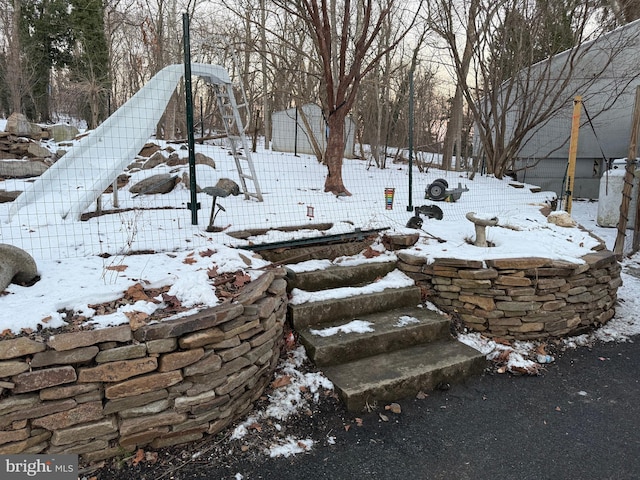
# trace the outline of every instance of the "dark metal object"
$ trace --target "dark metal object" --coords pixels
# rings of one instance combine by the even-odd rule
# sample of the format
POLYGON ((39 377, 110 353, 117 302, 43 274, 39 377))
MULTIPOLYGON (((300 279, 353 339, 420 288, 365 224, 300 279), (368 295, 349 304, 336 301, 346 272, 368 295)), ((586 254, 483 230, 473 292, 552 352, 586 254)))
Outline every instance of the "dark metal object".
POLYGON ((458 183, 458 187, 453 189, 448 189, 448 183, 443 179, 436 179, 434 182, 428 185, 425 190, 425 198, 437 201, 455 202, 460 199, 462 193, 469 191, 468 187, 462 187, 461 183, 458 183))
POLYGON ((350 240, 360 241, 373 234, 388 230, 388 226, 387 228, 383 228, 368 230, 361 230, 357 228, 352 232, 340 234, 330 235, 319 237, 296 239, 288 241, 270 243, 255 245, 241 246, 237 248, 255 251, 271 250, 281 248, 287 248, 304 246, 321 244, 338 243, 350 240))
POLYGON ((421 229, 423 224, 423 220, 421 216, 422 214, 428 218, 434 218, 440 221, 443 217, 443 212, 438 206, 434 205, 423 205, 414 208, 414 215, 408 221, 406 225, 407 228, 417 229, 421 229))
POLYGON ((195 155, 195 144, 193 128, 193 106, 191 76, 191 61, 190 48, 189 25, 189 15, 184 12, 183 17, 184 68, 185 70, 184 76, 186 103, 186 117, 188 145, 189 170, 190 186, 190 201, 187 206, 191 211, 191 221, 192 225, 198 225, 198 217, 197 213, 199 206, 197 201, 195 155))
POLYGON ((228 179, 220 179, 217 185, 203 188, 202 192, 213 197, 213 199, 210 216, 209 224, 206 229, 207 232, 216 232, 221 230, 213 225, 216 216, 219 211, 226 211, 222 205, 217 204, 217 197, 226 197, 230 195, 239 196, 239 186, 234 182, 228 179))

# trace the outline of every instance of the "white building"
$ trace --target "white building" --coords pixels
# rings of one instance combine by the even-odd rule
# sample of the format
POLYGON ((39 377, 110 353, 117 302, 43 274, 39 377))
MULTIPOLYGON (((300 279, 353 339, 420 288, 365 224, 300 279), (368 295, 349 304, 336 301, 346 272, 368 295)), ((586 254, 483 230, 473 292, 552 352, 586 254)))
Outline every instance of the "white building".
MULTIPOLYGON (((606 164, 612 160, 626 157, 628 152, 636 87, 640 85, 640 20, 621 27, 575 50, 566 51, 536 65, 524 74, 527 81, 536 80, 547 83, 549 87, 545 98, 534 98, 533 101, 542 102, 558 93, 563 106, 553 117, 531 133, 521 148, 515 162, 518 180, 537 185, 546 190, 555 191, 559 194, 567 187, 563 185, 568 159, 574 97, 581 95, 583 105, 579 132, 575 180, 573 194, 576 198, 598 198, 600 177, 606 169, 606 164)), ((507 124, 513 125, 519 115, 515 113, 507 118, 507 124)), ((525 102, 533 99, 524 94, 521 101, 525 102)), ((520 104, 516 102, 512 109, 516 110, 520 104)))
MULTIPOLYGON (((314 138, 322 152, 326 150, 328 130, 327 124, 320 106, 313 104, 308 104, 303 106, 272 113, 272 138, 271 147, 272 151, 288 152, 299 154, 315 154, 310 137, 302 117, 306 116, 309 125, 314 138)), ((355 122, 348 116, 345 121, 345 158, 353 158, 355 143, 355 122)))

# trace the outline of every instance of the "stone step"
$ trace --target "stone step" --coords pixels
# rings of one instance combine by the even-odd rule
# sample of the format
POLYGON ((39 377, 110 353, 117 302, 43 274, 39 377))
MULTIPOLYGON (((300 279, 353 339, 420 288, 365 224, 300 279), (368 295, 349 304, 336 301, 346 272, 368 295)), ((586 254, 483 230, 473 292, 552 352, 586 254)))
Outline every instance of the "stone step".
POLYGON ((299 339, 304 346, 310 359, 318 366, 333 365, 396 350, 410 346, 446 338, 449 334, 449 319, 431 310, 412 306, 400 308, 388 311, 358 316, 352 320, 343 320, 303 329, 299 331, 299 339), (335 334, 323 336, 317 333, 348 326, 355 320, 369 323, 372 331, 364 332, 359 331, 351 332, 339 331, 335 334))
POLYGON ((305 272, 294 272, 289 269, 288 274, 290 289, 296 288, 308 291, 316 291, 348 286, 355 286, 367 284, 372 282, 378 278, 383 277, 396 268, 396 261, 389 262, 371 262, 350 266, 334 266, 321 270, 305 272))
POLYGON ((329 299, 298 304, 288 304, 288 311, 289 318, 295 330, 299 331, 312 325, 316 326, 335 321, 354 318, 372 313, 386 311, 401 307, 416 306, 421 302, 421 295, 420 288, 415 286, 396 288, 389 288, 380 292, 361 294, 344 298, 329 299))
POLYGON ((433 343, 423 344, 338 365, 327 366, 322 369, 324 374, 332 381, 337 392, 350 411, 360 411, 368 405, 382 407, 384 403, 415 396, 418 392, 434 390, 442 383, 457 383, 470 376, 481 372, 485 365, 485 359, 481 353, 470 347, 454 340, 442 340, 433 343))

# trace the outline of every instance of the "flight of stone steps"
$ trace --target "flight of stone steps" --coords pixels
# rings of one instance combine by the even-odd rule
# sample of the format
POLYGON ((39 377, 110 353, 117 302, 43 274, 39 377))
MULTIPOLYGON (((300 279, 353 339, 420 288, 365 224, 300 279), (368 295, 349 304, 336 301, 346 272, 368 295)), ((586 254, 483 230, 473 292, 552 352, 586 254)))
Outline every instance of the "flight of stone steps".
POLYGON ((486 361, 480 352, 459 342, 451 336, 448 317, 422 306, 420 290, 411 279, 395 268, 395 262, 371 262, 354 266, 335 266, 311 272, 290 272, 291 301, 289 305, 289 319, 309 357, 333 383, 337 392, 349 410, 356 411, 413 396, 419 392, 432 390, 446 384, 458 382, 483 370, 486 361))

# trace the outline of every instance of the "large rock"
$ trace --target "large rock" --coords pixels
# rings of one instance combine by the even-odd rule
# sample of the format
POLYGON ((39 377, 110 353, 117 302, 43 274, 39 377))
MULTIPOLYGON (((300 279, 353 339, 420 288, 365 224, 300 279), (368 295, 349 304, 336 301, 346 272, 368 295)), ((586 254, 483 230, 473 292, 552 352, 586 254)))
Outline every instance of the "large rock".
POLYGON ((38 273, 36 264, 32 256, 25 251, 17 247, 6 244, 0 244, 0 293, 12 282, 21 283, 26 283, 30 282, 37 277, 38 273))
POLYGON ((0 177, 11 178, 26 178, 39 176, 47 170, 48 166, 42 161, 16 160, 0 160, 0 177))
POLYGON ((14 201, 22 192, 20 191, 10 191, 0 190, 0 203, 5 203, 14 201))
POLYGON ((54 156, 54 154, 46 148, 41 146, 39 143, 33 142, 29 142, 27 149, 27 156, 31 157, 31 158, 35 157, 42 158, 49 158, 54 156))
POLYGON ((28 121, 27 117, 25 115, 18 113, 14 113, 9 116, 5 127, 5 131, 13 134, 19 136, 27 137, 36 139, 40 139, 42 135, 42 130, 39 126, 28 121))
POLYGON ((70 125, 64 124, 58 124, 48 127, 47 129, 49 133, 49 137, 58 143, 61 142, 73 140, 79 133, 79 130, 75 127, 70 125))
POLYGON ((152 169, 159 165, 167 162, 167 159, 160 150, 155 151, 143 165, 142 168, 146 170, 152 169))
POLYGON ((138 195, 147 194, 163 194, 171 192, 174 188, 179 177, 168 174, 158 174, 147 178, 137 183, 130 188, 130 192, 138 195))

